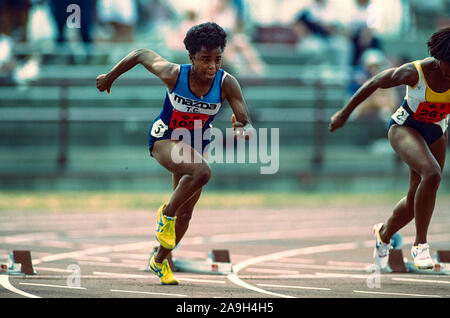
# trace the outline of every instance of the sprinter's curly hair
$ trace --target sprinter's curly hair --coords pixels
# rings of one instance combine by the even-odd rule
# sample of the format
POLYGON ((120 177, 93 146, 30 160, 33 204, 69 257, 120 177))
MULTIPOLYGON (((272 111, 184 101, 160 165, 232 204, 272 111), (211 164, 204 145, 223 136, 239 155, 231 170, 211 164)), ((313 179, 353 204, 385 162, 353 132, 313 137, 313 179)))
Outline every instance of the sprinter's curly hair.
POLYGON ((450 63, 450 27, 445 27, 434 33, 430 38, 427 44, 430 55, 436 59, 439 60, 450 63))
POLYGON ((225 48, 227 35, 223 28, 217 24, 213 22, 201 23, 203 24, 196 25, 189 29, 185 37, 184 41, 185 47, 189 53, 193 55, 199 51, 204 47, 209 50, 220 47, 222 50, 225 48))

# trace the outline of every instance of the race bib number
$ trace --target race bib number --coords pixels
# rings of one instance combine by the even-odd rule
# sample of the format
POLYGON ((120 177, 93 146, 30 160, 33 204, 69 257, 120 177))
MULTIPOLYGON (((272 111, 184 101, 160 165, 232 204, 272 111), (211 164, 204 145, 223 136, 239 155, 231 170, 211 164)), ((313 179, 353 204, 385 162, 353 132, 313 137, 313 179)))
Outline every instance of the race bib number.
POLYGON ((429 123, 435 123, 440 121, 444 119, 450 111, 450 103, 439 103, 423 102, 419 104, 419 105, 414 115, 414 119, 422 122, 429 123))
POLYGON ((401 105, 397 110, 392 116, 392 117, 397 124, 402 125, 403 125, 407 118, 408 118, 409 114, 401 105))
POLYGON ((160 119, 154 123, 151 130, 151 135, 156 138, 160 138, 163 137, 164 133, 168 128, 168 126, 160 119))
POLYGON ((191 130, 195 128, 203 128, 209 118, 209 115, 204 114, 200 114, 180 112, 174 109, 172 113, 172 117, 171 117, 169 126, 173 129, 178 128, 185 128, 191 130), (199 127, 193 127, 196 122, 198 123, 199 127))

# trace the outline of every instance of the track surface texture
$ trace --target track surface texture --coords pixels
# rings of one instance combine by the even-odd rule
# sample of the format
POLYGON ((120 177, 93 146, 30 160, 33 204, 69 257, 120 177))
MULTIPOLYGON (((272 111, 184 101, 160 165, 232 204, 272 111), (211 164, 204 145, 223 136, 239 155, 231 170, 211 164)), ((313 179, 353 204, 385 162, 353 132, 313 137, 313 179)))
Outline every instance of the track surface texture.
MULTIPOLYGON (((351 207, 295 207, 275 209, 199 209, 195 211, 190 227, 182 243, 173 253, 173 258, 183 260, 206 259, 212 249, 229 249, 234 273, 225 275, 185 272, 174 273, 181 283, 177 286, 162 286, 155 275, 144 271, 150 251, 157 245, 154 236, 156 225, 156 211, 133 210, 129 211, 38 212, 22 212, 8 211, 0 213, 0 258, 3 264, 12 250, 30 250, 37 275, 17 276, 0 275, 0 298, 23 298, 27 297, 54 298, 226 298, 230 299, 251 298, 450 298, 450 276, 412 273, 371 273, 364 270, 372 261, 374 242, 371 232, 372 224, 386 220, 394 204, 377 206, 351 207)), ((431 252, 450 249, 450 216, 447 203, 438 201, 429 232, 431 252)), ((414 227, 412 222, 400 232, 403 237, 403 255, 411 261, 410 250, 413 241, 414 227)))

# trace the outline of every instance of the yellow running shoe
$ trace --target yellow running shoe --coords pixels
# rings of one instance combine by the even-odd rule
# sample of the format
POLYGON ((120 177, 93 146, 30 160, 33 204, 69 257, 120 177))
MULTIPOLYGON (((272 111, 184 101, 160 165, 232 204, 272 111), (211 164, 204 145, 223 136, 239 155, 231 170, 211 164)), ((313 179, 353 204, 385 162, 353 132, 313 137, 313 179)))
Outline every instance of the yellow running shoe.
POLYGON ((165 203, 158 209, 157 216, 157 223, 156 238, 160 244, 164 247, 168 249, 174 249, 176 245, 175 227, 176 217, 168 217, 163 214, 164 208, 168 205, 165 203))
POLYGON ((168 262, 166 258, 163 262, 164 263, 157 263, 155 260, 155 253, 154 252, 150 260, 148 268, 155 274, 158 276, 162 285, 178 285, 179 281, 175 278, 172 272, 168 262))

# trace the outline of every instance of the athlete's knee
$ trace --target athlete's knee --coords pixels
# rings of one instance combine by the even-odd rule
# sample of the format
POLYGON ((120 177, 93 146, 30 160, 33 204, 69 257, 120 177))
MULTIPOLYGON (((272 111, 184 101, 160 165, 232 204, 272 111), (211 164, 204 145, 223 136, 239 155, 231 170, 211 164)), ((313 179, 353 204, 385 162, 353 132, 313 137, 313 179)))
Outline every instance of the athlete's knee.
POLYGON ((437 187, 439 186, 442 179, 441 169, 428 169, 422 176, 422 182, 426 184, 431 187, 437 187))
POLYGON ((200 186, 206 185, 208 182, 211 176, 211 172, 210 168, 206 165, 202 165, 202 167, 198 169, 196 169, 192 175, 192 177, 194 180, 194 182, 200 186))

